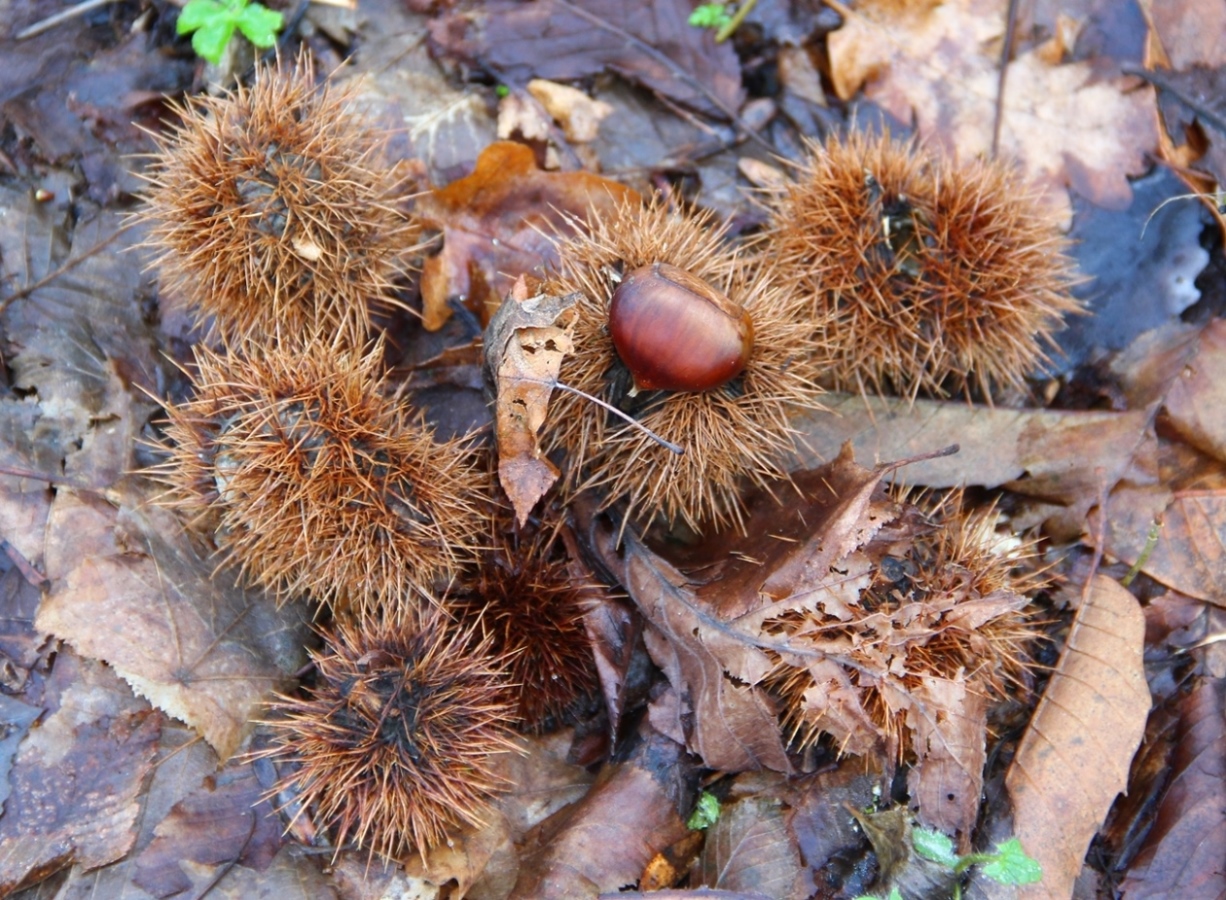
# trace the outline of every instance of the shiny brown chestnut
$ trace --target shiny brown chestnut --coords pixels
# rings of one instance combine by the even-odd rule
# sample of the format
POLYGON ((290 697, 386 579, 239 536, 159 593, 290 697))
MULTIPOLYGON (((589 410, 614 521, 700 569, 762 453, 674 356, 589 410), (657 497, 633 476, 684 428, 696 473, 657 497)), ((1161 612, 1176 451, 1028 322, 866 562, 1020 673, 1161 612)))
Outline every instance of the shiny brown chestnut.
POLYGON ((743 372, 753 348, 753 323, 747 311, 705 281, 674 265, 659 262, 635 269, 625 275, 612 296, 609 311, 609 330, 615 349, 632 376, 636 390, 704 391, 719 387, 743 372))

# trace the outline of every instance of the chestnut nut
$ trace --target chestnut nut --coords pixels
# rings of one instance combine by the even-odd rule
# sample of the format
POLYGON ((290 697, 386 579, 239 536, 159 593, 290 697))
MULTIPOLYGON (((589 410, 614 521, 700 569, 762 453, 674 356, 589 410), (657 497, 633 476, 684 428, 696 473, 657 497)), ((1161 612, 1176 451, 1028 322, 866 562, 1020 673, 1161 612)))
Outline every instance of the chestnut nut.
POLYGON ((704 391, 719 387, 743 372, 753 348, 753 324, 746 310, 706 282, 683 269, 667 263, 658 262, 629 271, 613 293, 609 310, 609 330, 615 349, 632 376, 636 390, 704 391))

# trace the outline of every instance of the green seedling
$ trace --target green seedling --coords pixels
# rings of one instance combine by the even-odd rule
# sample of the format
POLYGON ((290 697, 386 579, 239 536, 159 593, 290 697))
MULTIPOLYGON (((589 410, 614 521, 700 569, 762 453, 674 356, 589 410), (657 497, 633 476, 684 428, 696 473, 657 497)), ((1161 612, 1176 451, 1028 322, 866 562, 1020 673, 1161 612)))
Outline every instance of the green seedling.
MULTIPOLYGON (((922 858, 948 867, 959 877, 972 867, 978 865, 984 875, 1000 884, 1013 885, 1036 883, 1042 878, 1042 869, 1039 863, 1024 852, 1017 838, 1011 838, 997 845, 994 853, 972 853, 961 857, 956 854, 952 840, 943 833, 917 828, 912 831, 912 844, 915 851, 922 858)), ((897 888, 893 888, 887 900, 903 900, 897 888)), ((959 881, 954 888, 953 900, 961 900, 961 886, 959 881)), ((856 900, 876 900, 869 895, 856 900)))
POLYGON ((192 34, 192 49, 201 57, 215 65, 219 63, 226 48, 237 29, 255 46, 262 49, 273 46, 284 23, 283 14, 269 9, 260 3, 245 0, 190 0, 180 13, 176 28, 178 35, 192 34))
POLYGON ((756 4, 757 0, 743 0, 739 5, 733 5, 723 2, 704 3, 695 8, 687 21, 692 26, 716 30, 715 42, 721 43, 729 38, 756 4))
POLYGON ((694 831, 707 829, 718 820, 720 812, 720 804, 718 798, 708 791, 703 791, 699 797, 694 810, 687 822, 687 828, 694 831))

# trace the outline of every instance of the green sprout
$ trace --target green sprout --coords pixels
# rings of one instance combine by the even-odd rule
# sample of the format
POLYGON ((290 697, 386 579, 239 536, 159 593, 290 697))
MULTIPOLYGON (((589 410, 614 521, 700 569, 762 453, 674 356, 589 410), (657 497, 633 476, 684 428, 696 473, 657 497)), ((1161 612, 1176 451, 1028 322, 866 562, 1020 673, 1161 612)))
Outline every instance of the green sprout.
MULTIPOLYGON (((1004 885, 1015 885, 1035 883, 1042 879, 1042 869, 1039 863, 1024 852, 1017 838, 1011 838, 997 845, 994 853, 973 853, 963 856, 956 855, 952 839, 939 832, 917 828, 912 831, 912 844, 917 854, 927 860, 944 865, 960 876, 973 866, 979 865, 983 874, 994 881, 1004 885)), ((896 888, 892 888, 888 900, 904 900, 896 888)), ((958 882, 954 888, 954 900, 961 900, 961 886, 958 882)), ((876 900, 870 896, 862 896, 855 900, 876 900)))
POLYGON ((718 798, 713 794, 704 790, 700 794, 693 812, 687 822, 687 828, 693 831, 704 830, 708 828, 718 820, 720 812, 720 804, 718 798))
POLYGON ((178 35, 192 34, 192 47, 197 54, 214 65, 218 64, 237 28, 256 48, 267 48, 273 46, 284 21, 282 13, 270 10, 260 3, 245 0, 190 0, 180 13, 176 28, 178 35))
POLYGON ((694 9, 687 21, 693 27, 716 29, 715 42, 721 43, 729 38, 756 4, 757 0, 744 0, 731 12, 728 2, 716 2, 702 3, 694 9))

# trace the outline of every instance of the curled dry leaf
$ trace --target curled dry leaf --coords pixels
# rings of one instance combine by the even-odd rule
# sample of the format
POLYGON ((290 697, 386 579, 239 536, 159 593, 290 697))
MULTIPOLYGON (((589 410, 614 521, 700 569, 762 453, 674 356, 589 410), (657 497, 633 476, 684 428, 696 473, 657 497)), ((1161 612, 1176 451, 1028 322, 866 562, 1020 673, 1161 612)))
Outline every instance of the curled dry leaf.
POLYGON ((1044 872, 1041 884, 1019 888, 1019 897, 1070 897, 1089 844, 1115 798, 1127 785, 1130 763, 1142 737, 1151 703, 1142 662, 1145 621, 1135 597, 1113 580, 1097 574, 1091 582, 1075 618, 1065 648, 1005 779, 1013 803, 1015 833, 1027 853, 1039 861, 1044 872))
POLYGON ((572 351, 573 297, 529 296, 522 276, 489 325, 485 346, 485 367, 493 375, 497 390, 496 423, 500 483, 514 507, 520 524, 524 524, 533 508, 559 477, 559 470, 543 453, 539 437, 563 357, 572 351))
POLYGON ((442 327, 452 314, 447 301, 458 298, 478 314, 484 324, 494 313, 518 276, 527 273, 542 275, 545 266, 556 263, 556 254, 548 233, 566 229, 568 218, 611 213, 619 201, 637 197, 636 192, 616 182, 585 172, 549 173, 538 169, 531 147, 503 140, 492 144, 481 153, 474 172, 420 199, 417 211, 425 224, 443 232, 443 251, 426 261, 422 276, 424 326, 432 331, 442 327))

